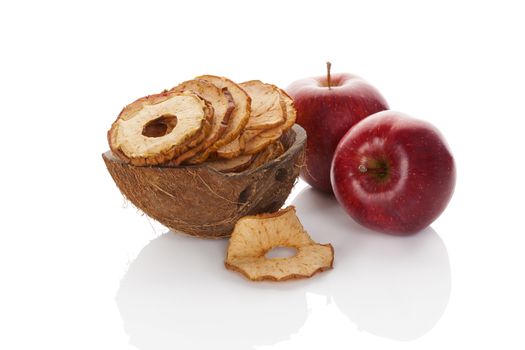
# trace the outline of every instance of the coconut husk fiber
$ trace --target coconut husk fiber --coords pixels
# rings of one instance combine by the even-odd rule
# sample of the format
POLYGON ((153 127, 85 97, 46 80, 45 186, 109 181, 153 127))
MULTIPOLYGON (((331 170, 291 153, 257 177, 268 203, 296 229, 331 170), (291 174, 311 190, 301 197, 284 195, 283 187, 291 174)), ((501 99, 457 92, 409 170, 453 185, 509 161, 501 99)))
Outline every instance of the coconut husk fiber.
POLYGON ((173 230, 204 238, 216 238, 229 237, 238 219, 244 216, 276 211, 283 205, 297 179, 300 169, 303 164, 306 138, 306 133, 299 125, 295 126, 281 137, 281 141, 286 150, 282 155, 258 168, 238 173, 222 173, 204 164, 174 167, 164 166, 134 166, 119 159, 109 151, 102 155, 107 168, 116 184, 124 196, 147 215, 173 230))

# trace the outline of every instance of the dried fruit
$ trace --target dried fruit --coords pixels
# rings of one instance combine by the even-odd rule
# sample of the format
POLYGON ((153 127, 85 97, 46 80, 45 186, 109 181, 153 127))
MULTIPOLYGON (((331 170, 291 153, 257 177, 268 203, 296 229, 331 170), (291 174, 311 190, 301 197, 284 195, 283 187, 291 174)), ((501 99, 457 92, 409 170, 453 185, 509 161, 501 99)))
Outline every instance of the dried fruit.
POLYGON ((244 130, 242 134, 241 133, 241 138, 243 141, 245 145, 256 136, 265 130, 259 130, 253 129, 255 130, 244 130))
POLYGON ((281 105, 285 111, 285 119, 284 123, 273 128, 259 132, 250 130, 245 132, 245 145, 244 154, 254 154, 265 148, 276 140, 280 138, 283 133, 294 125, 296 118, 296 112, 292 98, 281 89, 276 87, 279 92, 281 105))
POLYGON ((219 159, 212 161, 206 162, 209 166, 221 172, 227 173, 232 172, 240 172, 246 170, 251 164, 254 156, 250 155, 242 155, 237 157, 229 159, 219 159))
POLYGON ((273 85, 264 83, 258 80, 252 80, 240 84, 241 87, 247 92, 251 99, 251 112, 249 120, 245 127, 246 130, 264 130, 273 128, 284 123, 285 121, 285 110, 281 104, 281 99, 279 90, 273 85))
POLYGON ((313 241, 304 229, 296 215, 295 208, 292 206, 271 214, 262 214, 251 216, 245 216, 237 221, 229 243, 225 264, 226 268, 239 272, 252 281, 271 280, 278 281, 301 278, 308 278, 319 272, 333 268, 334 251, 330 244, 319 244, 313 241), (288 258, 267 258, 266 254, 276 247, 285 247, 296 248, 297 254, 288 258))
POLYGON ((125 162, 141 166, 146 165, 179 166, 183 164, 199 164, 207 161, 216 162, 221 171, 241 171, 256 168, 277 157, 284 152, 275 147, 288 129, 293 126, 295 119, 295 111, 292 100, 284 91, 273 85, 256 80, 248 81, 238 85, 227 78, 209 75, 204 75, 194 79, 186 81, 169 90, 156 95, 146 96, 125 107, 108 133, 108 139, 113 153, 125 162), (197 102, 202 110, 199 115, 195 115, 195 111, 186 106, 190 98, 197 102), (232 162, 219 163, 219 159, 232 159, 232 162), (194 124, 188 122, 193 115, 194 124), (250 159, 249 165, 245 162, 250 159), (245 155, 251 156, 238 158, 245 155))
POLYGON ((207 102, 196 95, 188 92, 182 93, 164 91, 159 94, 148 96, 137 100, 124 108, 108 132, 108 140, 111 150, 119 157, 135 165, 155 165, 169 161, 180 154, 193 147, 204 139, 209 131, 210 121, 213 115, 213 108, 207 102))
POLYGON ((223 146, 217 150, 217 156, 223 158, 230 159, 239 156, 243 151, 245 146, 244 141, 242 138, 238 137, 228 144, 223 146))
POLYGON ((296 119, 296 108, 295 110, 293 99, 283 90, 277 87, 276 87, 280 93, 281 101, 285 106, 285 121, 283 125, 281 125, 282 130, 287 130, 292 127, 295 123, 296 119))
POLYGON ((201 79, 209 82, 221 89, 226 89, 231 94, 235 107, 230 116, 226 130, 220 138, 210 147, 204 153, 210 153, 229 143, 238 137, 244 128, 250 116, 251 107, 250 106, 250 98, 244 90, 238 85, 232 81, 224 77, 220 77, 211 75, 204 75, 196 78, 201 79))
MULTIPOLYGON (((178 165, 187 159, 191 158, 201 151, 208 148, 220 138, 226 129, 229 118, 234 108, 233 98, 229 92, 225 89, 220 89, 213 84, 207 81, 199 79, 194 79, 182 83, 170 90, 174 92, 182 92, 189 91, 194 93, 212 104, 214 111, 211 126, 211 130, 209 134, 203 142, 177 157, 172 163, 178 165)), ((205 157, 202 157, 198 160, 201 162, 205 161, 205 157)))
POLYGON ((244 150, 244 154, 254 154, 259 152, 269 145, 271 144, 280 138, 283 132, 280 126, 267 130, 265 130, 258 134, 246 143, 244 150))
POLYGON ((278 141, 272 144, 267 147, 257 154, 252 157, 254 157, 251 163, 248 168, 250 169, 254 169, 267 163, 283 154, 285 150, 283 144, 278 141))

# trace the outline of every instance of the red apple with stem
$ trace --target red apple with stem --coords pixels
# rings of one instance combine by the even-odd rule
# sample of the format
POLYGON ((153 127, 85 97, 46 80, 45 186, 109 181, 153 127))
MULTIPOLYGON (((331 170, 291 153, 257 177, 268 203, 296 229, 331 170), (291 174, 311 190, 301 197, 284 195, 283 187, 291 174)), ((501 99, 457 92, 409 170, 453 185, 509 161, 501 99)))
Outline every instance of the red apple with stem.
POLYGON ((293 82, 286 90, 294 100, 294 104, 297 111, 297 123, 307 131, 306 165, 301 172, 301 177, 313 187, 326 192, 332 192, 332 187, 330 181, 330 167, 333 155, 339 141, 350 128, 365 117, 388 108, 387 102, 376 89, 361 78, 354 75, 344 73, 331 75, 331 64, 327 61, 327 75, 318 77, 304 79, 293 82))
POLYGON ((455 185, 456 173, 454 159, 445 140, 439 131, 429 123, 394 111, 384 111, 375 114, 358 123, 344 135, 336 149, 332 164, 331 179, 336 198, 350 216, 362 225, 375 230, 395 234, 409 234, 417 232, 430 225, 444 210, 452 196, 455 185))

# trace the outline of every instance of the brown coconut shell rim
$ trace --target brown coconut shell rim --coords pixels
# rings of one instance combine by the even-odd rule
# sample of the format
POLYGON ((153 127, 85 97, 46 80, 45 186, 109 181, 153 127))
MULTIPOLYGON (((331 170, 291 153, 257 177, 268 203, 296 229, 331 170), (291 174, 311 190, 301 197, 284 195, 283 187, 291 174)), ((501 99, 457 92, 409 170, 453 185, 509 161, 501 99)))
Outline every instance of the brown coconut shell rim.
MULTIPOLYGON (((278 162, 290 153, 295 151, 296 148, 300 147, 300 142, 303 137, 306 138, 306 133, 304 129, 297 124, 296 124, 287 131, 283 137, 288 135, 289 132, 294 132, 293 140, 284 153, 270 161, 260 167, 252 169, 248 169, 244 171, 236 173, 224 173, 219 171, 212 167, 207 165, 206 162, 198 164, 183 164, 179 166, 167 165, 158 165, 136 166, 144 168, 146 167, 161 168, 192 168, 205 167, 211 171, 226 177, 236 177, 245 176, 257 171, 260 171, 261 168, 272 167, 272 165, 278 162)), ((113 155, 111 150, 106 151, 108 152, 103 153, 103 157, 112 158, 112 161, 116 161, 122 163, 127 163, 114 155, 113 155)), ((136 165, 129 164, 129 166, 134 166, 136 165)))

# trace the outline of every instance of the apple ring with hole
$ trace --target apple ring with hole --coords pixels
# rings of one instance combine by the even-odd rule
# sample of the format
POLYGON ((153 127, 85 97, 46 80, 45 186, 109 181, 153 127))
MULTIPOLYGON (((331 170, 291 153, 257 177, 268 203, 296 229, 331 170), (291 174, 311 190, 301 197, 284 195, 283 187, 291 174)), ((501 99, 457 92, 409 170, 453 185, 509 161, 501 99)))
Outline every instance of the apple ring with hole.
POLYGON ((108 139, 111 150, 118 157, 125 161, 137 166, 156 165, 167 162, 203 141, 210 130, 213 113, 213 108, 208 102, 191 92, 173 92, 165 91, 159 94, 147 96, 139 99, 124 108, 108 132, 108 139))
POLYGON ((235 107, 232 96, 226 88, 220 89, 215 85, 204 80, 194 79, 181 83, 169 91, 183 92, 188 91, 193 92, 210 103, 214 109, 214 114, 212 122, 212 127, 211 131, 205 140, 197 146, 180 155, 176 158, 172 160, 173 164, 178 165, 200 153, 204 156, 199 158, 197 161, 204 162, 209 154, 204 155, 202 151, 208 148, 218 140, 226 130, 230 116, 235 107))
POLYGON ((274 213, 246 216, 238 220, 236 224, 230 239, 225 262, 226 268, 239 272, 252 281, 272 280, 279 281, 311 277, 315 274, 333 267, 334 251, 330 244, 320 244, 313 241, 303 227, 296 215, 295 208, 291 206, 274 213), (277 247, 286 247, 296 249, 296 255, 283 258, 267 258, 267 253, 277 247))

